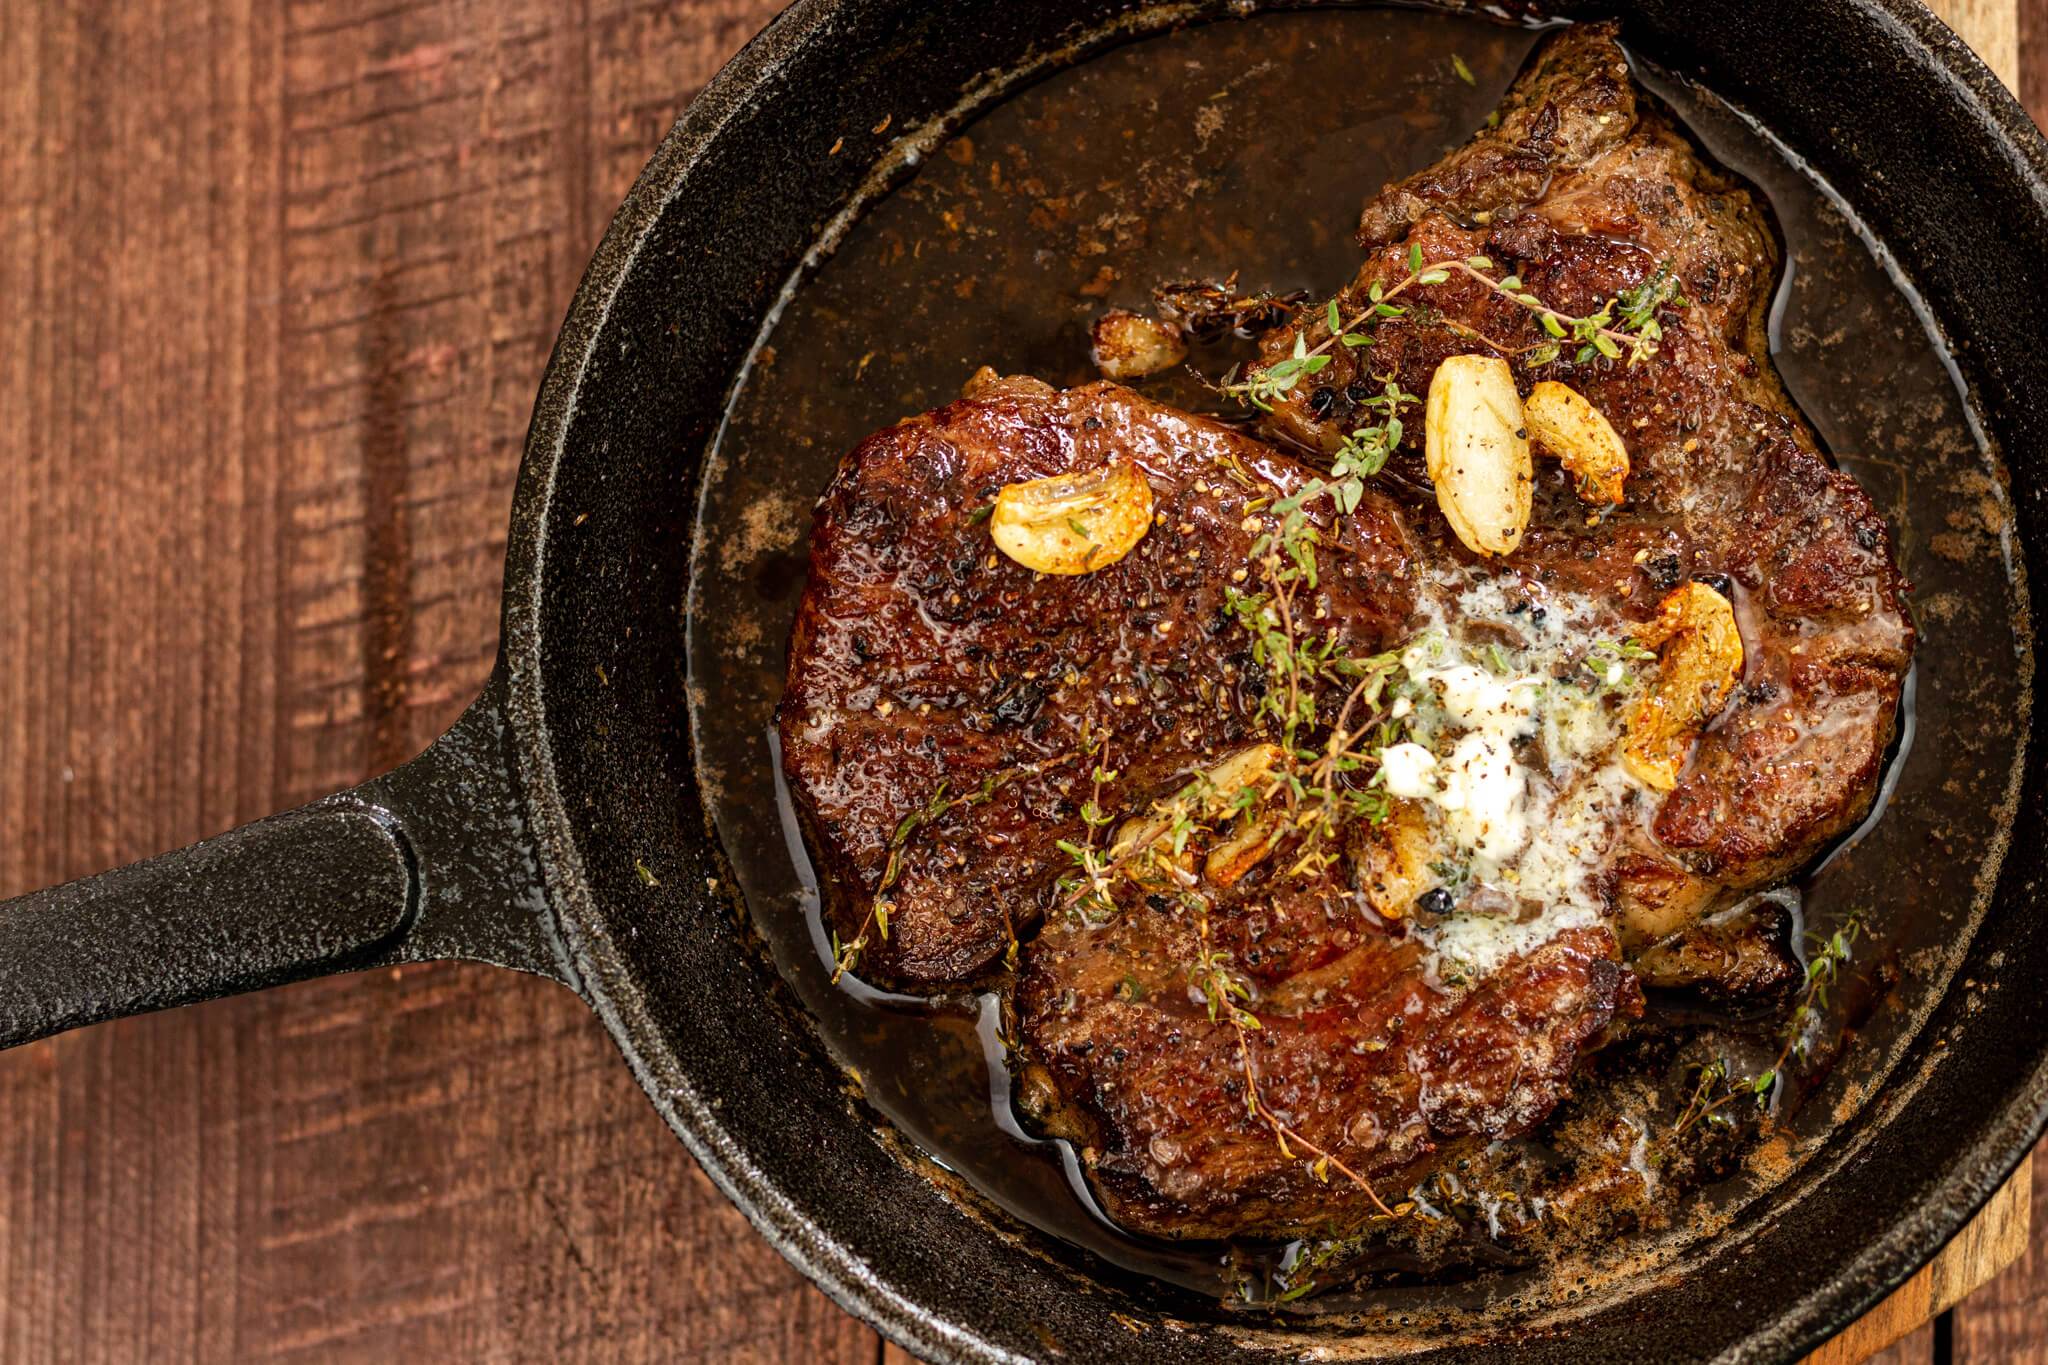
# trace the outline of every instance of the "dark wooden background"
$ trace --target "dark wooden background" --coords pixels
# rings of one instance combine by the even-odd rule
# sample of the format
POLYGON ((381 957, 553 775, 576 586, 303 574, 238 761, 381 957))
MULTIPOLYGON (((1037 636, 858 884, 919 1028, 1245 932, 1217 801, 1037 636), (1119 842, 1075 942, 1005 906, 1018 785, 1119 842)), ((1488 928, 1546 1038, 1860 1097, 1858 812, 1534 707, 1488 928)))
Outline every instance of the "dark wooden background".
MULTIPOLYGON (((507 506, 530 403, 553 333, 592 245, 647 154, 694 92, 777 8, 773 0, 67 0, 6 0, 0 42, 0 897, 167 849, 357 781, 407 759, 443 729, 478 688, 493 655, 507 506)), ((0 1056, 0 1361, 520 1359, 875 1361, 883 1347, 753 1237, 655 1117, 585 1007, 555 985, 479 967, 434 965, 316 983, 92 1029, 0 1056)), ((1896 1353, 1900 1361, 2048 1359, 2048 1232, 2021 1263, 1896 1353)), ((2021 34, 2025 97, 2039 118, 2048 94, 2048 0, 2027 0, 2021 34)))

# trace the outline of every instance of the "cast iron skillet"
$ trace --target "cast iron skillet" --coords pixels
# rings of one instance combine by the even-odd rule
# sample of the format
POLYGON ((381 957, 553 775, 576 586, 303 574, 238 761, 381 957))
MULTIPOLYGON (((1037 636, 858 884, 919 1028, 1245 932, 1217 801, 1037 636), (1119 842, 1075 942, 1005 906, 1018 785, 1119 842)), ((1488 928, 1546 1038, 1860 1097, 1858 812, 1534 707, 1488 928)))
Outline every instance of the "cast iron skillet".
MULTIPOLYGON (((500 658, 483 694, 450 733, 405 768, 351 791, 144 863, 0 905, 0 1044, 11 1045, 84 1024, 328 973, 436 957, 471 958, 552 976, 591 1003, 662 1114, 709 1173, 781 1252, 839 1301, 918 1354, 947 1361, 1114 1354, 1125 1360, 1275 1359, 1317 1344, 1346 1355, 1340 1331, 1265 1326, 1101 1269, 963 1198, 950 1199, 877 1135, 731 903, 693 772, 682 677, 685 585, 700 467, 731 377, 779 288, 823 225, 889 168, 860 156, 818 157, 821 129, 939 129, 1031 73, 1129 33, 1248 6, 1196 4, 1143 12, 1113 0, 801 0, 740 54, 670 132, 610 227, 575 298, 540 391, 512 512, 500 658), (661 880, 648 885, 629 850, 661 849, 661 880)), ((1848 1322, 1935 1253, 2028 1151, 2048 1113, 2048 1013, 2033 1007, 2048 951, 2034 908, 2045 842, 2025 836, 2009 852, 1959 978, 2012 985, 1944 998, 1884 1093, 1746 1220, 1676 1274, 1648 1276, 1545 1325, 1492 1321, 1448 1339, 1383 1334, 1354 1343, 1361 1354, 1557 1361, 1791 1358, 1848 1322)), ((2033 563, 2043 550, 2048 352, 2038 337, 2036 270, 2048 256, 2048 146, 1991 75, 1913 0, 1647 0, 1562 13, 1623 13, 1633 47, 1745 104, 1839 187, 1905 264, 1950 335, 2015 482, 2014 555, 2033 563)), ((2037 750, 2026 758, 2015 828, 2039 831, 2048 779, 2037 750)))

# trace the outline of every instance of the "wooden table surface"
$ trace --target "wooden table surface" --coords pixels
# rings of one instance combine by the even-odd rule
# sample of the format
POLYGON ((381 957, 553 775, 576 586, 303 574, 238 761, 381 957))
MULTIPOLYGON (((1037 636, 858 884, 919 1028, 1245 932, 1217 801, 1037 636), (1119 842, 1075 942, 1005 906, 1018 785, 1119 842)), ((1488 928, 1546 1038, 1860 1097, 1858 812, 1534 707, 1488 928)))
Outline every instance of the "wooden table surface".
MULTIPOLYGON (((158 852, 360 780, 410 757, 449 724, 484 679, 494 649, 506 512, 530 402, 557 322, 608 215, 677 111, 777 7, 771 0, 129 0, 119 5, 11 0, 0 32, 0 682, 0 897, 158 852)), ((549 1359, 869 1362, 896 1355, 783 1264, 700 1174, 645 1101, 587 1009, 556 985, 482 967, 439 964, 331 980, 90 1029, 0 1056, 0 1361, 549 1359)), ((1899 1361, 2048 1359, 2048 1217, 2026 1258, 1887 1357, 1899 1361)), ((2048 105, 2048 0, 2027 0, 2016 32, 2007 0, 1957 0, 1946 7, 1989 55, 2017 56, 2030 109, 2048 105)))

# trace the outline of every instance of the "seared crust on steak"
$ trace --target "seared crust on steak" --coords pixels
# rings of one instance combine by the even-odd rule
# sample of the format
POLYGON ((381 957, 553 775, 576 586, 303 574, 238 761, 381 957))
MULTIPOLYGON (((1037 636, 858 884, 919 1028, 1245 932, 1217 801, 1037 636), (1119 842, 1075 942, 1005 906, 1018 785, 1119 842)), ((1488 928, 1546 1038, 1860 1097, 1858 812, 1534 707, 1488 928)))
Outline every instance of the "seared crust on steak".
POLYGON ((1613 25, 1591 24, 1573 28, 1551 40, 1505 94, 1494 125, 1457 151, 1403 181, 1384 188, 1363 210, 1358 231, 1359 244, 1370 249, 1403 239, 1413 225, 1434 211, 1461 221, 1480 221, 1545 197, 1557 172, 1584 165, 1629 137, 1635 118, 1636 94, 1624 60, 1613 42, 1613 25))
MULTIPOLYGON (((1297 488, 1313 471, 1234 431, 1104 383, 1062 393, 1032 379, 979 380, 965 399, 874 435, 849 454, 816 509, 810 579, 792 635, 788 685, 778 713, 785 768, 842 941, 866 934, 858 973, 913 990, 949 989, 983 978, 1039 921, 1072 863, 1056 842, 1077 837, 1094 765, 1082 752, 1084 720, 1119 775, 1100 794, 1105 810, 1133 811, 1174 783, 1175 776, 1244 744, 1265 670, 1252 664, 1247 637, 1224 610, 1225 593, 1248 557, 1247 502, 1297 488), (1123 561, 1089 574, 1047 577, 1027 570, 992 549, 983 511, 1004 484, 1098 466, 1111 458, 1137 460, 1154 489, 1155 526, 1123 561), (978 795, 994 779, 986 801, 955 806, 920 826, 899 849, 884 939, 868 917, 901 824, 931 802, 978 795)), ((1326 578, 1332 624, 1368 648, 1396 639, 1413 609, 1412 537, 1392 503, 1374 494, 1330 532, 1326 578)))
POLYGON ((1569 930, 1476 983, 1450 984, 1428 973, 1419 944, 1368 926, 1341 894, 1281 894, 1265 883, 1213 911, 1218 941, 1255 983, 1259 1026, 1243 1038, 1262 1101, 1295 1135, 1291 1154, 1250 1106, 1238 1034, 1190 994, 1184 967, 1200 950, 1189 917, 1146 907, 1095 929, 1066 918, 1051 922, 1029 951, 1014 1003, 1028 1059, 1021 1102, 1049 1131, 1081 1142, 1105 1210, 1122 1225, 1167 1238, 1326 1234, 1358 1228, 1466 1143, 1522 1136, 1548 1116, 1563 1096, 1582 1049, 1614 1020, 1640 1013, 1641 993, 1606 929, 1569 930), (1312 1164, 1318 1151, 1331 1153, 1385 1195, 1327 1170, 1320 1179, 1312 1164))

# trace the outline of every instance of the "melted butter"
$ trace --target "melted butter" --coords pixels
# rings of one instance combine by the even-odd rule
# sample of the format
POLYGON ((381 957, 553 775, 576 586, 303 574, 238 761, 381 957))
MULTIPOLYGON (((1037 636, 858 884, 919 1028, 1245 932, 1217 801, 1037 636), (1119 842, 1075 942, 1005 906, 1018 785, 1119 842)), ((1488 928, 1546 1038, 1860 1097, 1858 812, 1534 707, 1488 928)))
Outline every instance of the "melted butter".
POLYGON ((1598 925, 1607 907, 1594 879, 1620 828, 1635 817, 1643 788, 1619 761, 1624 702, 1641 680, 1595 623, 1603 618, 1598 604, 1578 594, 1542 591, 1506 574, 1446 590, 1431 611, 1434 620, 1401 654, 1413 739, 1384 751, 1381 781, 1390 794, 1422 804, 1442 851, 1439 876, 1458 889, 1454 909, 1416 932, 1436 955, 1439 978, 1477 978, 1569 929, 1598 925))

